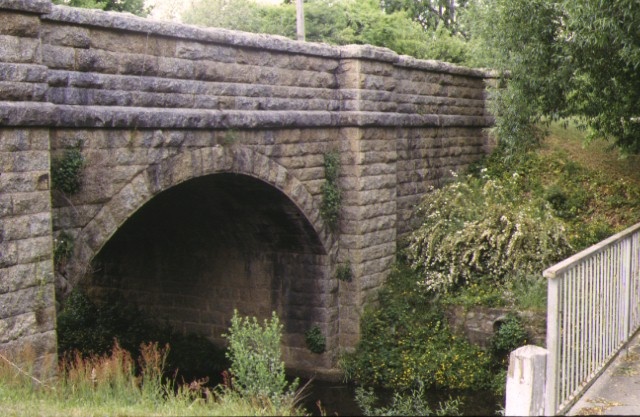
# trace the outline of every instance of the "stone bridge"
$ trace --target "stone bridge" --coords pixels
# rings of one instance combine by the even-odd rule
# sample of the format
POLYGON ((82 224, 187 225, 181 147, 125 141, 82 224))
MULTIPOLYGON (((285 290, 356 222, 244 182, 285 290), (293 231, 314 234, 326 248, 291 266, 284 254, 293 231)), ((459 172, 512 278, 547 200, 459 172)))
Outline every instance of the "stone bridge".
POLYGON ((78 285, 98 299, 114 291, 178 330, 198 332, 221 344, 233 310, 266 319, 275 310, 284 323, 283 352, 290 369, 331 373, 341 350, 354 347, 359 337, 359 320, 364 304, 372 299, 394 263, 397 239, 408 231, 411 209, 428 189, 482 157, 490 147, 484 130, 491 122, 485 103, 488 73, 431 61, 422 61, 371 46, 332 46, 294 41, 285 38, 153 21, 129 15, 56 6, 45 0, 0 0, 0 349, 17 352, 31 346, 42 360, 56 357, 55 302, 78 285), (83 165, 79 192, 62 192, 52 187, 51 167, 72 149, 79 150, 83 165), (321 214, 325 183, 340 189, 339 220, 335 225, 321 214), (316 355, 305 346, 304 333, 317 325, 326 339, 326 352, 316 355), (331 155, 339 157, 340 169, 336 183, 328 183, 324 162, 331 155), (56 247, 70 251, 67 257, 53 256, 56 247))

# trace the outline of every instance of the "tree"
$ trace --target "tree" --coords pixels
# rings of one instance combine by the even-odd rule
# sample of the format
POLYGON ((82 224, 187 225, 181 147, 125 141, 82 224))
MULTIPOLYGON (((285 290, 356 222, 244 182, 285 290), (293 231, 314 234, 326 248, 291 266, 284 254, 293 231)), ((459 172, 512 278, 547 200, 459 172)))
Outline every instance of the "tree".
POLYGON ((420 1, 412 0, 381 0, 382 8, 386 11, 390 12, 402 10, 406 11, 414 21, 418 22, 425 30, 434 30, 439 26, 443 26, 452 34, 459 32, 458 21, 458 12, 467 6, 469 0, 424 0, 420 1))
POLYGON ((73 7, 101 9, 106 11, 127 12, 144 17, 148 15, 151 11, 150 7, 145 7, 144 0, 53 0, 53 4, 59 4, 73 7))
POLYGON ((609 139, 624 152, 635 153, 640 152, 640 74, 637 70, 640 63, 640 4, 633 0, 600 1, 596 0, 476 0, 473 34, 481 39, 492 59, 490 65, 510 73, 507 87, 498 94, 496 99, 497 131, 499 138, 515 145, 535 142, 535 123, 543 119, 549 120, 572 117, 578 118, 584 127, 589 129, 590 137, 609 139))
POLYGON ((291 4, 274 5, 270 4, 259 4, 252 0, 199 0, 193 2, 191 7, 182 14, 182 20, 187 23, 205 26, 232 29, 255 33, 263 33, 286 36, 292 38, 296 38, 296 27, 295 6, 291 4))
MULTIPOLYGON (((312 42, 322 42, 341 45, 350 44, 368 44, 390 48, 400 54, 410 55, 419 58, 437 59, 457 63, 465 63, 469 57, 465 42, 460 36, 451 34, 443 24, 436 29, 424 30, 419 24, 412 20, 405 10, 386 11, 381 8, 378 0, 308 0, 305 5, 306 40, 312 42)), ((295 8, 292 4, 269 5, 259 4, 252 0, 199 0, 183 16, 183 20, 188 23, 227 28, 252 32, 276 34, 296 39, 295 8)))

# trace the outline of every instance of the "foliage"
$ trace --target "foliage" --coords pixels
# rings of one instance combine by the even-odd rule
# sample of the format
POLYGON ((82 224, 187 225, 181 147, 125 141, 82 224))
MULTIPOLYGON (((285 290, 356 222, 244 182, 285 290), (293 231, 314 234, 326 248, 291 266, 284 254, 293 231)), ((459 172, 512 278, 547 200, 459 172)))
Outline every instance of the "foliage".
POLYGON ((388 406, 376 406, 378 400, 372 388, 366 389, 362 387, 356 388, 356 394, 355 398, 364 415, 369 416, 429 416, 433 415, 440 416, 452 416, 461 415, 459 410, 460 400, 450 400, 440 405, 438 409, 434 412, 428 404, 423 384, 418 384, 417 389, 412 389, 407 393, 395 391, 393 395, 391 402, 388 406))
POLYGON ((407 0, 383 0, 381 3, 384 10, 388 11, 406 11, 414 21, 418 22, 424 29, 434 29, 437 27, 446 27, 448 32, 453 33, 459 31, 459 22, 457 18, 461 11, 464 11, 468 3, 468 0, 459 0, 455 1, 447 0, 426 0, 418 2, 407 0))
POLYGON ((66 150, 61 158, 54 158, 51 163, 52 187, 69 195, 76 194, 80 190, 82 182, 82 170, 85 163, 79 145, 66 150))
POLYGON ((495 0, 490 2, 476 1, 474 35, 481 40, 493 59, 491 66, 510 72, 507 88, 499 92, 496 103, 505 102, 497 107, 499 138, 515 145, 528 139, 527 129, 544 116, 553 119, 571 116, 578 117, 590 130, 591 137, 609 138, 622 150, 632 153, 640 151, 640 125, 637 121, 637 103, 640 99, 640 76, 636 70, 640 49, 635 30, 640 24, 640 7, 630 0, 607 2, 596 0, 495 0), (520 128, 510 131, 506 128, 516 120, 520 128))
POLYGON ((169 327, 156 325, 137 307, 118 296, 110 296, 104 303, 96 304, 82 292, 76 289, 67 297, 57 318, 58 350, 62 358, 79 352, 86 356, 98 356, 108 354, 112 349, 114 340, 127 351, 132 352, 134 356, 139 354, 139 346, 143 343, 155 342, 172 346, 167 359, 167 367, 173 374, 188 378, 202 377, 225 368, 227 364, 222 351, 214 346, 210 341, 202 336, 191 334, 184 335, 174 332, 169 327))
POLYGON ((229 333, 224 335, 229 341, 227 356, 231 363, 230 370, 233 389, 243 397, 268 401, 275 404, 290 401, 295 397, 295 391, 298 385, 297 378, 293 383, 289 384, 286 379, 284 363, 281 359, 280 344, 282 327, 277 316, 274 311, 270 320, 264 320, 262 326, 255 317, 239 317, 237 310, 234 310, 229 333))
POLYGON ((204 387, 205 379, 196 380, 188 384, 177 385, 174 379, 165 379, 166 369, 162 367, 167 362, 168 347, 161 348, 156 342, 140 346, 140 355, 136 362, 131 354, 116 344, 108 355, 98 355, 84 356, 79 353, 60 362, 58 377, 53 381, 47 379, 39 380, 31 375, 36 355, 31 351, 19 358, 0 358, 0 407, 4 415, 41 416, 46 409, 46 415, 58 417, 69 416, 137 415, 196 416, 263 415, 304 415, 302 410, 287 404, 280 406, 264 402, 258 404, 250 399, 241 398, 232 391, 204 387))
POLYGON ((267 4, 261 5, 252 0, 201 0, 192 2, 192 6, 183 13, 182 18, 183 22, 207 26, 225 28, 257 33, 263 33, 287 36, 295 39, 296 31, 295 6, 286 4, 280 5, 267 4))
POLYGON ((546 311, 547 305, 547 281, 540 273, 529 275, 516 273, 510 277, 506 284, 504 295, 505 299, 509 300, 509 306, 515 311, 546 311))
POLYGON ((145 322, 144 316, 140 310, 134 306, 126 303, 120 298, 112 297, 105 304, 97 305, 79 290, 74 290, 66 300, 57 318, 58 340, 60 353, 66 352, 79 351, 86 355, 103 355, 108 353, 112 347, 115 338, 125 350, 135 352, 140 344, 150 338, 149 331, 150 325, 145 322))
POLYGON ((335 230, 338 225, 342 199, 341 191, 338 184, 338 180, 340 173, 340 155, 336 152, 329 152, 324 154, 324 161, 325 181, 322 185, 322 201, 320 209, 320 214, 330 228, 335 230))
POLYGON ((547 307, 547 281, 539 274, 532 274, 528 275, 515 273, 509 276, 502 285, 498 285, 494 282, 479 280, 468 285, 459 287, 445 294, 440 294, 439 302, 444 306, 461 306, 468 310, 475 307, 506 308, 516 311, 545 311, 547 307))
POLYGON ((464 286, 458 288, 446 294, 441 295, 440 302, 445 306, 461 306, 467 309, 480 306, 496 308, 508 306, 508 301, 505 297, 505 291, 504 287, 494 285, 480 281, 476 281, 464 286))
POLYGON ((54 264, 57 270, 61 270, 68 261, 71 256, 73 252, 74 246, 74 240, 72 236, 65 232, 61 232, 54 240, 53 244, 54 246, 54 264))
MULTIPOLYGON (((444 20, 439 26, 435 20, 428 24, 428 30, 422 27, 419 18, 410 14, 399 4, 382 8, 380 3, 374 0, 310 0, 305 3, 305 25, 307 41, 342 45, 351 44, 368 44, 376 46, 386 47, 398 53, 426 59, 437 59, 462 64, 470 59, 464 38, 453 32, 444 20)), ((295 7, 291 2, 278 5, 257 3, 253 0, 198 0, 183 16, 183 20, 188 23, 233 29, 251 32, 281 35, 296 39, 295 7)))
POLYGON ((411 234, 406 252, 413 268, 421 272, 424 277, 425 290, 445 292, 458 286, 467 285, 478 279, 491 280, 498 283, 504 282, 507 276, 514 271, 525 273, 535 273, 566 257, 572 250, 567 240, 564 225, 553 216, 546 202, 534 198, 529 200, 518 198, 519 176, 516 172, 511 178, 497 180, 486 177, 476 178, 469 176, 427 194, 416 211, 421 223, 418 229, 411 234))
POLYGON ((127 12, 144 17, 148 15, 151 11, 151 7, 146 7, 143 0, 53 0, 53 4, 59 4, 73 7, 101 9, 106 11, 127 12))
POLYGON ((639 221, 640 217, 636 209, 640 201, 640 182, 635 177, 635 159, 621 160, 600 145, 592 144, 586 150, 583 145, 584 133, 570 125, 565 129, 558 124, 550 125, 552 135, 546 138, 541 149, 534 151, 509 154, 505 147, 500 147, 476 169, 474 175, 481 176, 480 167, 484 166, 486 170, 484 174, 496 179, 508 179, 517 171, 519 180, 517 184, 515 199, 543 199, 549 202, 552 214, 562 220, 565 226, 568 239, 575 252, 581 250, 639 221))
POLYGON ((342 281, 351 282, 353 278, 353 272, 352 268, 351 263, 348 259, 346 263, 341 264, 336 267, 336 278, 342 281))
POLYGON ((491 339, 491 348, 492 354, 506 362, 506 361, 510 352, 527 343, 528 335, 519 317, 514 314, 508 314, 491 339))
POLYGON ((359 384, 380 386, 400 390, 419 387, 423 383, 425 388, 452 389, 480 389, 489 385, 492 377, 490 371, 491 357, 479 348, 451 334, 443 313, 418 284, 419 276, 406 265, 398 263, 379 293, 379 305, 374 309, 367 309, 361 321, 361 337, 354 354, 342 357, 342 367, 348 371, 350 377, 359 384))
POLYGON ((312 328, 305 332, 305 341, 307 346, 311 352, 319 354, 325 352, 326 346, 326 340, 319 327, 314 325, 312 328))

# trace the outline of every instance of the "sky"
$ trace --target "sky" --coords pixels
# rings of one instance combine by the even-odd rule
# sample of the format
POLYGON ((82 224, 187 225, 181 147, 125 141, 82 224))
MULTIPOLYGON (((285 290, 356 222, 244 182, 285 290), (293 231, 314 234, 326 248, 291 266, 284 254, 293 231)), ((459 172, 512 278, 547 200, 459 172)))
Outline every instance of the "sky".
POLYGON ((190 7, 193 0, 145 0, 145 6, 153 6, 153 8, 150 17, 155 19, 164 20, 180 21, 180 13, 190 7))

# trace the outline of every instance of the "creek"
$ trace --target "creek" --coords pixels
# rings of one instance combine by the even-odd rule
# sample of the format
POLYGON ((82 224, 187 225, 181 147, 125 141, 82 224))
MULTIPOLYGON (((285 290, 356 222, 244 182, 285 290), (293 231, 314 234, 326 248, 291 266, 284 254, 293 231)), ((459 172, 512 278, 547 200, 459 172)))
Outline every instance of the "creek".
MULTIPOLYGON (((313 380, 311 384, 308 394, 303 402, 308 412, 315 416, 325 415, 330 416, 344 416, 363 415, 355 400, 355 385, 313 380), (317 405, 319 400, 322 407, 323 413, 321 413, 317 405)), ((431 408, 435 411, 440 403, 445 401, 451 397, 461 399, 460 413, 465 416, 496 416, 503 405, 503 399, 489 392, 484 391, 464 392, 457 392, 453 393, 440 390, 429 390, 427 394, 431 408)), ((384 401, 391 401, 392 392, 388 390, 376 390, 378 397, 384 401)), ((302 386, 306 381, 301 381, 302 386)))

